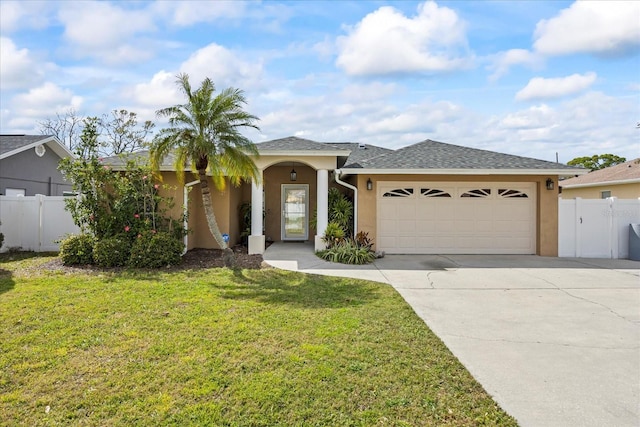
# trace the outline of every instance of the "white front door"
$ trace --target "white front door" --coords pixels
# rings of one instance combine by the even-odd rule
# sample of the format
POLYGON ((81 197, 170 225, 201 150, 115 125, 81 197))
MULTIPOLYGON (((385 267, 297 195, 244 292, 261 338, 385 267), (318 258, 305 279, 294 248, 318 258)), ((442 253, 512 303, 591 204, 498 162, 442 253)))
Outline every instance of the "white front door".
POLYGON ((307 184, 283 184, 281 193, 282 209, 281 240, 308 240, 308 223, 309 219, 308 210, 309 203, 308 198, 309 188, 307 184))

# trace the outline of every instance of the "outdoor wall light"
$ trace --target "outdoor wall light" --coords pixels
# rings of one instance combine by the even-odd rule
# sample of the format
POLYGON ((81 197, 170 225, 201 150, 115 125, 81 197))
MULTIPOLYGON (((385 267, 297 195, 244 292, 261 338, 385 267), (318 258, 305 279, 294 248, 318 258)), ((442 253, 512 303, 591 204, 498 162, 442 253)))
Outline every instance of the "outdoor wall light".
POLYGON ((366 187, 368 191, 371 191, 373 188, 373 184, 370 178, 369 177, 366 183, 366 187))
POLYGON ((549 190, 554 190, 554 181, 550 178, 549 177, 546 181, 546 189, 549 190))
POLYGON ((297 181, 297 174, 293 166, 292 165, 292 169, 290 173, 290 181, 297 181))

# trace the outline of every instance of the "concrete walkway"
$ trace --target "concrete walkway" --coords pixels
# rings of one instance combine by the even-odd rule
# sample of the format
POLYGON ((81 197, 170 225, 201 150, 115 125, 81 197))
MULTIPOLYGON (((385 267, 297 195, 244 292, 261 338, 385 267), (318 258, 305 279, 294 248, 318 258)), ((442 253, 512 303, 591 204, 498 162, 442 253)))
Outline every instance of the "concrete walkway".
POLYGON ((348 266, 325 262, 314 255, 312 245, 280 242, 268 247, 263 259, 274 267, 308 273, 364 279, 391 284, 503 408, 525 426, 640 426, 640 262, 625 260, 549 258, 535 256, 457 255, 438 256, 426 255, 389 255, 368 266, 348 266))

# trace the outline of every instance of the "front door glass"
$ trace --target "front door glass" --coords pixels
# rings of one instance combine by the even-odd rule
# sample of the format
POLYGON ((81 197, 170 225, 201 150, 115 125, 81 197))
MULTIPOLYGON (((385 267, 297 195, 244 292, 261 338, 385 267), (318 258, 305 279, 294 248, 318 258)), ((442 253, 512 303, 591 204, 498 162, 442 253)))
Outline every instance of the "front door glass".
POLYGON ((308 240, 308 185, 300 185, 284 184, 282 187, 282 240, 308 240))

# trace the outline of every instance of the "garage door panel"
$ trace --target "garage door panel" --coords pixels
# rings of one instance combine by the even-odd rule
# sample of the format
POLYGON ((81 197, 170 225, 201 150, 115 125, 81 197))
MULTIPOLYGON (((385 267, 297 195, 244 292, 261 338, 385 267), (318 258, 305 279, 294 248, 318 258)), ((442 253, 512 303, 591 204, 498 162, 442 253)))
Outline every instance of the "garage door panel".
POLYGON ((511 253, 529 254, 535 253, 535 188, 532 184, 512 183, 484 183, 476 186, 465 183, 449 183, 446 187, 435 183, 380 183, 378 197, 378 231, 377 246, 389 253, 480 253, 492 254, 511 253), (403 195, 394 197, 380 197, 386 190, 403 195), (441 197, 448 194, 452 197, 441 197))

